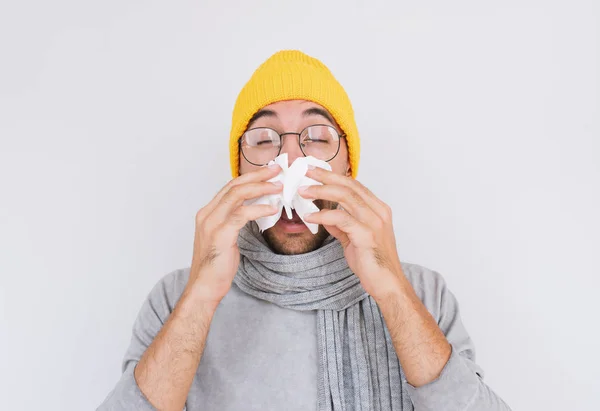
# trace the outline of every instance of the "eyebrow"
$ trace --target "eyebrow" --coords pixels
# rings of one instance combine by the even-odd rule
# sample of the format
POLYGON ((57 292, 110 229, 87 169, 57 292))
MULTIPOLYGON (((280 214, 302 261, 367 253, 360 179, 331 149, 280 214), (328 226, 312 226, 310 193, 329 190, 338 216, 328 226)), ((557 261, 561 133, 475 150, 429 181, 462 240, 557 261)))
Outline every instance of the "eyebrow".
POLYGON ((252 116, 248 123, 248 128, 250 128, 253 124, 255 122, 259 119, 265 117, 279 118, 276 112, 268 109, 261 109, 252 116))
POLYGON ((316 115, 321 116, 328 120, 332 125, 336 124, 336 123, 331 116, 326 110, 317 107, 313 107, 308 109, 303 112, 303 117, 307 117, 314 116, 316 115))
MULTIPOLYGON (((335 125, 336 123, 330 114, 325 110, 317 107, 313 107, 304 111, 302 114, 303 117, 320 116, 328 120, 331 124, 335 125)), ((272 110, 266 109, 261 109, 252 116, 248 123, 248 128, 251 128, 254 123, 259 119, 264 117, 269 118, 279 118, 276 112, 272 110)))

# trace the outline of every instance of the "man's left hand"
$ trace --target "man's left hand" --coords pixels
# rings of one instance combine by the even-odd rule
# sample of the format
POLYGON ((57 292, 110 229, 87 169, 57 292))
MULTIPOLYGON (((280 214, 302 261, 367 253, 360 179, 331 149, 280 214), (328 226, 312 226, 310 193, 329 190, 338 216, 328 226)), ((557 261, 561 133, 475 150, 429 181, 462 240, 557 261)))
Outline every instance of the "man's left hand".
POLYGON ((358 276, 365 291, 377 301, 397 292, 403 273, 396 247, 391 208, 357 180, 320 168, 308 169, 306 176, 324 184, 303 187, 297 191, 304 199, 320 199, 337 202, 343 209, 325 209, 303 216, 306 222, 322 224, 331 235, 340 241, 344 249, 344 253, 350 269, 358 276))

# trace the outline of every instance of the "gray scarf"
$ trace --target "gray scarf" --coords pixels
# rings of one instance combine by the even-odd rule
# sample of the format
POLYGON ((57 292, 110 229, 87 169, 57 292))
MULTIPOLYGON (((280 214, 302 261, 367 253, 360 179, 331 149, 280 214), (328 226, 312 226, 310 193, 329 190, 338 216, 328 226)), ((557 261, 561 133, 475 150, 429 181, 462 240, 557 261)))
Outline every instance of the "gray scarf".
POLYGON ((331 236, 326 239, 323 246, 312 252, 296 255, 276 255, 269 247, 254 222, 249 222, 240 232, 238 242, 241 258, 238 271, 234 281, 239 288, 250 295, 288 309, 299 310, 317 310, 318 323, 317 328, 319 365, 318 398, 317 411, 413 411, 413 406, 402 382, 404 377, 388 331, 378 307, 373 299, 364 291, 358 279, 348 267, 341 244, 331 236))

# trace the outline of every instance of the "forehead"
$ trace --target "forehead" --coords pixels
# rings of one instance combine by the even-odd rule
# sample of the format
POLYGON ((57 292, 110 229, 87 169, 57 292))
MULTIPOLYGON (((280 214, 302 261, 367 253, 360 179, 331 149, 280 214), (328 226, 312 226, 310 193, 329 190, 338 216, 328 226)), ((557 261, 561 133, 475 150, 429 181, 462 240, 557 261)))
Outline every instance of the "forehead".
POLYGON ((302 111, 307 109, 313 107, 319 108, 324 110, 326 109, 317 103, 307 100, 296 99, 294 100, 289 100, 279 101, 268 105, 263 107, 262 109, 266 109, 278 112, 293 111, 302 111))
POLYGON ((260 123, 274 121, 285 123, 295 123, 304 119, 312 117, 319 116, 326 122, 337 128, 337 123, 333 117, 324 107, 317 103, 306 100, 286 100, 273 103, 265 106, 256 112, 248 123, 249 128, 260 121, 260 123))

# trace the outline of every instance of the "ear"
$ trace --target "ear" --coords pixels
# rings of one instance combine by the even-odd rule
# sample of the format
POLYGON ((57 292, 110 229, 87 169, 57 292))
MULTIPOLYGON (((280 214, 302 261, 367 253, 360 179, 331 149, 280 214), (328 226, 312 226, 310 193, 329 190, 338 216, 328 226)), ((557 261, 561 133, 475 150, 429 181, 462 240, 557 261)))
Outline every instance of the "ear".
POLYGON ((346 171, 346 176, 349 177, 352 175, 351 167, 350 164, 349 164, 346 171))

